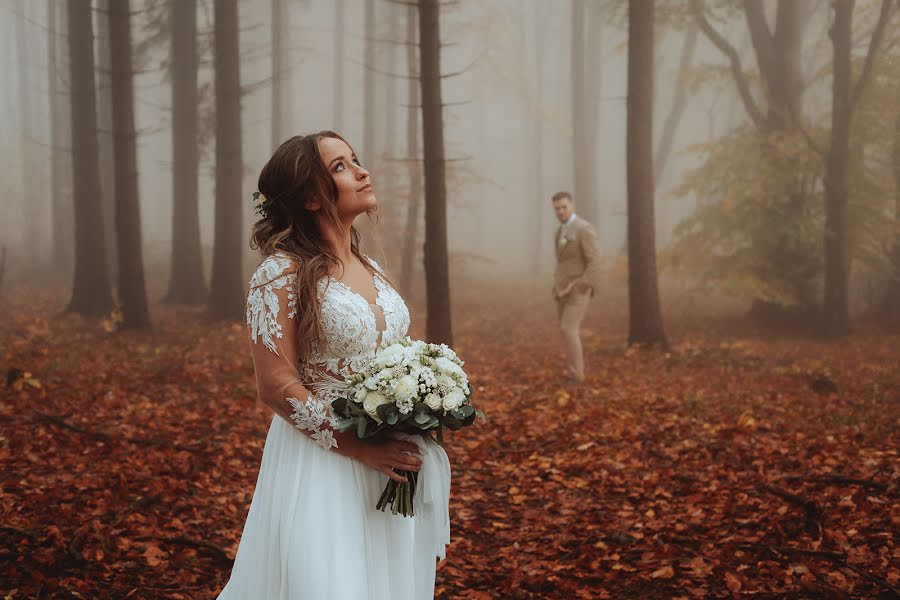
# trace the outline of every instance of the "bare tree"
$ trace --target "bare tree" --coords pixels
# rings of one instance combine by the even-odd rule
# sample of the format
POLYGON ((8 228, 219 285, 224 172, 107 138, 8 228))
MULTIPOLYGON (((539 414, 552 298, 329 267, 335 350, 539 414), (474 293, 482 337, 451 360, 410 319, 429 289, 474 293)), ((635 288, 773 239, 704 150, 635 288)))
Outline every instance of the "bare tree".
POLYGON ((116 210, 115 193, 114 150, 111 87, 111 55, 109 23, 106 17, 109 13, 111 4, 116 0, 97 0, 95 10, 101 18, 97 18, 95 39, 96 59, 96 88, 101 197, 103 209, 108 267, 112 282, 115 286, 118 272, 117 259, 117 245, 111 241, 116 239, 115 224, 115 214, 116 210))
POLYGON ((895 233, 890 255, 891 272, 881 312, 896 324, 900 324, 900 106, 897 111, 894 117, 894 136, 892 148, 893 171, 895 194, 895 213, 894 217, 895 225, 895 233))
POLYGON ((240 98, 240 72, 237 0, 215 0, 214 4, 215 120, 216 125, 215 162, 215 229, 211 280, 207 311, 210 318, 240 320, 244 305, 241 260, 242 217, 241 194, 243 169, 240 98))
POLYGON ((290 12, 285 10, 284 0, 271 0, 272 72, 271 107, 272 116, 271 127, 271 145, 273 150, 280 144, 289 128, 289 114, 284 108, 289 105, 290 76, 290 69, 286 62, 285 33, 289 28, 289 18, 290 12))
POLYGON ((529 162, 531 166, 532 193, 536 196, 532 212, 532 272, 535 276, 539 272, 543 248, 541 242, 544 235, 545 223, 544 215, 550 211, 548 199, 543 192, 543 144, 544 125, 543 106, 544 62, 547 15, 544 9, 546 5, 542 4, 537 7, 534 22, 534 91, 529 103, 532 115, 529 131, 529 162))
POLYGON ((446 171, 443 129, 443 107, 441 86, 440 49, 440 6, 438 0, 418 0, 419 20, 419 42, 421 61, 421 89, 423 125, 425 197, 425 232, 424 257, 427 315, 426 336, 430 342, 452 344, 452 333, 447 231, 447 210, 446 171))
POLYGON ((108 14, 109 22, 111 61, 111 91, 114 141, 115 199, 115 217, 118 264, 118 291, 123 313, 123 327, 131 329, 149 328, 149 320, 142 254, 142 242, 138 182, 133 83, 130 0, 116 0, 111 6, 108 14))
POLYGON ((52 261, 58 272, 69 273, 72 265, 72 248, 74 244, 71 226, 73 220, 71 198, 69 191, 71 184, 66 172, 71 170, 66 163, 65 153, 62 148, 65 139, 67 145, 70 137, 64 120, 67 110, 65 103, 68 98, 68 92, 63 90, 68 87, 59 85, 64 69, 60 64, 63 52, 57 39, 65 39, 66 20, 65 15, 65 6, 54 0, 47 0, 48 25, 47 30, 48 79, 50 146, 49 150, 50 164, 49 178, 52 219, 52 261))
POLYGON ((73 190, 75 235, 75 262, 73 292, 67 310, 87 315, 102 315, 110 311, 113 305, 107 268, 100 181, 97 129, 97 113, 94 74, 93 31, 90 0, 69 0, 68 5, 68 30, 70 65, 73 190))
POLYGON ((586 0, 572 0, 571 72, 572 94, 572 115, 574 182, 573 191, 579 214, 596 225, 598 202, 595 183, 597 163, 596 158, 596 131, 597 121, 596 82, 594 70, 598 68, 592 53, 599 38, 599 23, 594 19, 596 6, 586 7, 586 0))
POLYGON ((666 345, 659 301, 655 243, 652 122, 653 108, 653 46, 654 2, 645 0, 629 0, 629 13, 627 117, 627 171, 629 306, 629 344, 666 345))
POLYGON ((334 62, 333 74, 334 78, 334 127, 337 132, 342 133, 343 125, 344 68, 345 58, 345 37, 344 33, 345 25, 345 0, 334 0, 335 16, 334 49, 333 48, 334 62))
POLYGON ((848 285, 850 262, 847 245, 847 207, 850 129, 855 105, 872 73, 872 65, 878 52, 892 6, 891 0, 883 0, 879 19, 874 30, 862 71, 855 85, 851 82, 851 42, 854 0, 834 0, 834 20, 831 32, 833 51, 832 124, 824 178, 826 219, 825 226, 825 251, 824 326, 826 335, 834 337, 846 335, 850 330, 848 302, 848 285))
POLYGON ((417 27, 416 8, 411 6, 407 8, 406 26, 408 87, 408 108, 406 129, 407 137, 406 144, 409 185, 403 252, 401 262, 401 289, 405 295, 409 296, 412 290, 418 235, 421 198, 421 182, 422 174, 419 160, 419 121, 421 114, 419 108, 420 98, 419 81, 415 78, 421 71, 416 50, 418 46, 417 41, 417 27))
POLYGON ((363 152, 361 160, 371 171, 376 165, 375 124, 376 120, 375 70, 376 58, 375 37, 376 33, 375 12, 374 0, 365 0, 365 23, 363 93, 363 152))
POLYGON ((197 0, 170 0, 169 11, 172 27, 170 62, 172 86, 172 112, 173 202, 172 225, 173 235, 169 285, 164 301, 191 305, 201 305, 207 294, 203 265, 199 218, 199 203, 198 90, 197 0))
MULTIPOLYGON (((21 164, 21 177, 23 196, 26 200, 25 204, 26 224, 26 238, 33 240, 40 240, 40 200, 42 193, 39 187, 41 181, 36 171, 34 158, 35 150, 31 141, 34 135, 34 116, 32 112, 32 89, 30 72, 32 59, 31 38, 26 30, 28 17, 24 0, 18 0, 17 7, 18 16, 15 21, 15 36, 18 65, 17 71, 19 135, 19 144, 21 164)), ((35 244, 27 255, 31 268, 35 269, 40 261, 39 247, 35 244)))
POLYGON ((676 76, 675 97, 666 117, 654 157, 654 181, 658 183, 661 179, 673 146, 676 132, 687 105, 688 84, 687 80, 693 61, 699 29, 695 23, 689 23, 686 27, 685 36, 676 76))

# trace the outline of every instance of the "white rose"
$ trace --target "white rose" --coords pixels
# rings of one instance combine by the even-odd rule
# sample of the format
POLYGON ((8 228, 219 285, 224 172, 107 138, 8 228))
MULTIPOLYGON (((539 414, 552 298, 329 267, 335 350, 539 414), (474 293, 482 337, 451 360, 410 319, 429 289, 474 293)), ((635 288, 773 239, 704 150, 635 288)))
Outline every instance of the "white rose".
POLYGON ((442 406, 443 400, 439 394, 431 393, 426 396, 424 400, 428 407, 433 410, 439 410, 442 406))
POLYGON ((377 407, 381 405, 391 403, 391 400, 387 398, 382 394, 377 392, 369 392, 366 396, 363 405, 364 410, 374 419, 379 423, 382 422, 377 413, 377 407))
POLYGON ((451 410, 461 407, 465 400, 465 394, 459 388, 455 388, 443 398, 443 408, 446 410, 451 410))

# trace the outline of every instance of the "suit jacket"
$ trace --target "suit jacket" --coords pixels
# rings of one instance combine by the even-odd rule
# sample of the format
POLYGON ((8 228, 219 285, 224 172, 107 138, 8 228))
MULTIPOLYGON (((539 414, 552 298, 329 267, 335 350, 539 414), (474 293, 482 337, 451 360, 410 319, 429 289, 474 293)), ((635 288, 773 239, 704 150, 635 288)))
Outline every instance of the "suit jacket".
POLYGON ((562 240, 558 229, 555 238, 555 251, 557 260, 554 276, 553 294, 555 298, 560 299, 568 295, 576 285, 582 283, 589 286, 593 297, 595 287, 599 281, 601 273, 601 258, 597 243, 597 235, 592 225, 582 218, 576 216, 575 220, 569 225, 562 240))

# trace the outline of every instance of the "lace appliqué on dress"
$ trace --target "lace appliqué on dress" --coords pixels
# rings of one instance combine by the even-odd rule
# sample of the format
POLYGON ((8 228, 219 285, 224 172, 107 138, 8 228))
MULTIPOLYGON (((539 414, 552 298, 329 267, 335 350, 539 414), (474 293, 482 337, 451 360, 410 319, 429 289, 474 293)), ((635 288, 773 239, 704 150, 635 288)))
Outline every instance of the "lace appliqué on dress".
POLYGON ((293 319, 296 315, 297 306, 296 287, 296 273, 284 274, 292 265, 291 259, 281 256, 271 255, 262 262, 250 280, 246 314, 246 323, 250 328, 251 340, 255 343, 260 336, 264 345, 271 351, 278 355, 274 339, 283 337, 282 327, 278 320, 279 307, 278 298, 274 290, 287 286, 288 308, 288 318, 293 319))
POLYGON ((293 397, 285 398, 295 411, 289 416, 298 429, 312 432, 311 437, 316 444, 327 450, 338 446, 332 430, 327 428, 321 428, 326 421, 333 426, 333 418, 329 416, 328 410, 322 401, 316 399, 310 394, 304 403, 293 397))

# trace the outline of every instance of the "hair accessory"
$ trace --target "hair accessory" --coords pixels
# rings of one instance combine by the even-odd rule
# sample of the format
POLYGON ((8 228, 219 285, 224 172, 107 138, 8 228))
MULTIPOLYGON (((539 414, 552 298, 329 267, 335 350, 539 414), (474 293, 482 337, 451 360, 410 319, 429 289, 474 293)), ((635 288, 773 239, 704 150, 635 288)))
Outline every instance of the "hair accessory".
POLYGON ((262 217, 265 217, 266 215, 265 207, 267 203, 267 199, 260 191, 255 191, 252 195, 253 201, 252 201, 255 212, 262 217))

